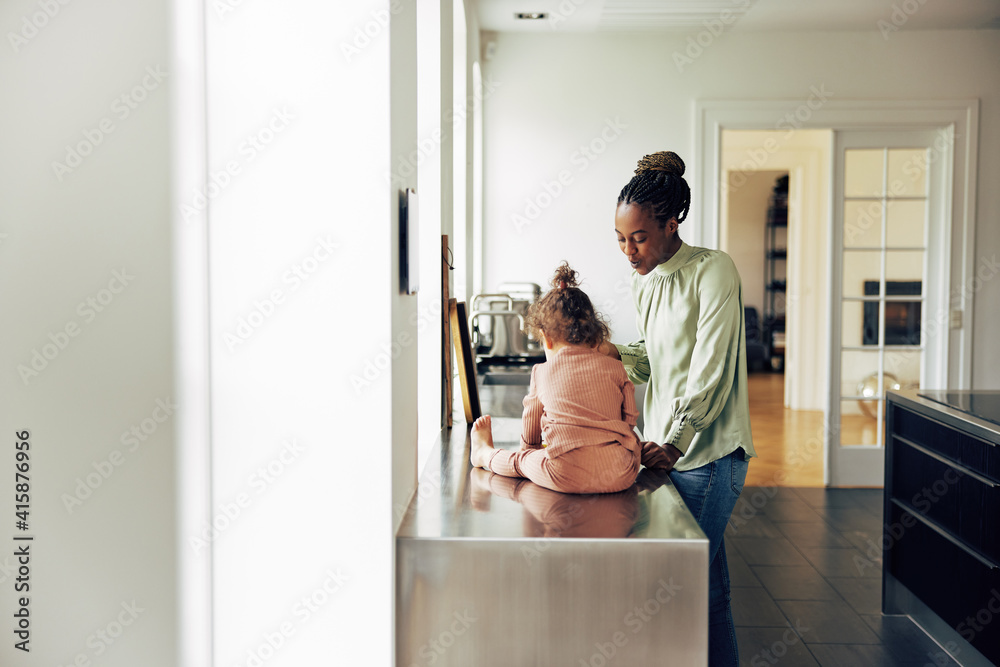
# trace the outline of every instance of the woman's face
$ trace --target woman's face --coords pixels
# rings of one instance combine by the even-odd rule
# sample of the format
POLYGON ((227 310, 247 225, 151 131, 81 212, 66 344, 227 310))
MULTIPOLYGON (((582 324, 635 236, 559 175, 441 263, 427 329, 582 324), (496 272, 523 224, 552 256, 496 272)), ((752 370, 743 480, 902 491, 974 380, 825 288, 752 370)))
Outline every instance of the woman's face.
POLYGON ((620 247, 634 269, 641 275, 645 275, 658 265, 671 257, 676 251, 676 238, 677 222, 673 219, 662 229, 653 217, 648 213, 646 208, 622 203, 616 210, 615 219, 615 227, 620 247))

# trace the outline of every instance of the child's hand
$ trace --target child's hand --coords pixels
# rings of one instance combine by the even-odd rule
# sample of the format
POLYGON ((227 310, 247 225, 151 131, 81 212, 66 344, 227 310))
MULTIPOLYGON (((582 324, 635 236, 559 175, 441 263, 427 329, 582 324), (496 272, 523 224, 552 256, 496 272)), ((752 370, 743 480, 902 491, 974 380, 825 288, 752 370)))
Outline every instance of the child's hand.
POLYGON ((607 341, 599 345, 597 349, 599 353, 603 354, 617 360, 621 360, 620 353, 615 345, 607 341))
POLYGON ((646 442, 642 444, 641 462, 645 467, 663 469, 668 471, 672 470, 677 461, 683 454, 680 450, 669 444, 661 446, 653 442, 646 442))

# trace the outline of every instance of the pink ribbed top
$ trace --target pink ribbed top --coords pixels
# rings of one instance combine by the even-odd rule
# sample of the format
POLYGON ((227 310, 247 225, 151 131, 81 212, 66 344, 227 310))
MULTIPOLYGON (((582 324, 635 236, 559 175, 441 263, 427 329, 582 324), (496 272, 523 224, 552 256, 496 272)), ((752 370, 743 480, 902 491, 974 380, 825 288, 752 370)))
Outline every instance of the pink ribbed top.
POLYGON ((638 416, 634 396, 634 386, 627 376, 621 362, 582 346, 567 346, 559 350, 549 361, 535 365, 532 369, 529 392, 522 402, 524 406, 521 445, 525 448, 538 448, 544 440, 547 445, 545 451, 551 459, 576 448, 617 442, 638 455, 641 449, 634 428, 638 416))

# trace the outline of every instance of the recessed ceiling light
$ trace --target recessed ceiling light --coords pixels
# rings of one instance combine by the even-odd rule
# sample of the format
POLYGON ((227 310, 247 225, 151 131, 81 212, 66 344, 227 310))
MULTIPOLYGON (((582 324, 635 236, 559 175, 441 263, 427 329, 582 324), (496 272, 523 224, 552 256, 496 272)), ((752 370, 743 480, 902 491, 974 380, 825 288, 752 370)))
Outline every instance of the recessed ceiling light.
POLYGON ((547 18, 547 13, 541 12, 519 12, 514 14, 516 19, 525 20, 539 20, 547 18))

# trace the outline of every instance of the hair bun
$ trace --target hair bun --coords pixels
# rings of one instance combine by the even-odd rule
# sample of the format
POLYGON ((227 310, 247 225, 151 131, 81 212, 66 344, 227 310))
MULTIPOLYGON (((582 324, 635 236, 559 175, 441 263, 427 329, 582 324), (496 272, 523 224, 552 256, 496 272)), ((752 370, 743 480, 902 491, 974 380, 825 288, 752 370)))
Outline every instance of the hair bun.
POLYGON ((564 261, 556 270, 551 284, 554 289, 574 288, 578 287, 577 272, 569 267, 568 262, 564 261))
POLYGON ((660 171, 682 177, 685 171, 685 165, 683 161, 676 153, 667 151, 663 151, 644 156, 639 160, 634 174, 638 175, 653 171, 660 171))

